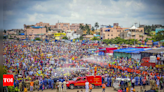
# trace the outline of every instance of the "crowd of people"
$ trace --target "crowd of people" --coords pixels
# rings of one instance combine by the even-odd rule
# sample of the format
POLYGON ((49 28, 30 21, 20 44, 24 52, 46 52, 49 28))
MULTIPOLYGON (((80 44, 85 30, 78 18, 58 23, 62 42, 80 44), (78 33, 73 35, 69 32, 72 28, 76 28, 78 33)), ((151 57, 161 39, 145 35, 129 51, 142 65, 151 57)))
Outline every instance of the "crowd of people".
MULTIPOLYGON (((85 76, 94 74, 94 68, 96 65, 97 69, 97 75, 102 75, 102 83, 106 85, 107 87, 111 87, 113 83, 115 78, 130 78, 132 87, 140 85, 152 84, 152 88, 155 87, 159 87, 162 89, 164 85, 164 69, 161 69, 145 67, 141 66, 140 63, 132 59, 118 58, 116 59, 111 56, 99 56, 88 52, 88 49, 94 48, 97 49, 101 44, 97 46, 92 46, 82 45, 79 41, 78 43, 74 43, 68 42, 70 43, 62 42, 43 42, 23 41, 4 41, 3 45, 4 53, 3 55, 5 63, 3 64, 8 74, 13 74, 14 76, 14 86, 17 87, 22 91, 24 90, 28 90, 33 91, 34 89, 43 90, 48 89, 52 89, 57 88, 59 92, 60 91, 62 90, 63 87, 63 91, 66 91, 66 81, 71 80, 76 77, 85 76), (130 72, 122 68, 129 68, 137 70, 140 70, 140 73, 132 72, 130 72), (121 66, 121 68, 118 68, 110 66, 109 65, 121 66), (141 72, 146 71, 146 74, 141 72)), ((125 85, 122 82, 121 85, 125 85)))

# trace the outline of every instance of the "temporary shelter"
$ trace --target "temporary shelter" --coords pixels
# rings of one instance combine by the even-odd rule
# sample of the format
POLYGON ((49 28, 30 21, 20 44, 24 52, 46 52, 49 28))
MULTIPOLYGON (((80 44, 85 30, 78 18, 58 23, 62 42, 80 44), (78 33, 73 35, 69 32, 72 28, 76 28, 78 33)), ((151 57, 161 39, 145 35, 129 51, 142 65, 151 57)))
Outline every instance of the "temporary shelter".
POLYGON ((123 57, 126 58, 132 58, 138 61, 138 63, 141 59, 141 55, 140 52, 143 51, 150 50, 151 48, 146 49, 144 48, 124 48, 122 49, 114 50, 114 57, 117 58, 123 57))

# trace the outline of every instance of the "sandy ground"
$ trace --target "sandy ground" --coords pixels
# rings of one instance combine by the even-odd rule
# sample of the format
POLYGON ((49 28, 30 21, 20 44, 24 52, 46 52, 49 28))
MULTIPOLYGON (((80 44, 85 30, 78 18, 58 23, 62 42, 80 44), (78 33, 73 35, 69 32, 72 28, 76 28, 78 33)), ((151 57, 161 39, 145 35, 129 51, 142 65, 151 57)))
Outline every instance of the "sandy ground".
MULTIPOLYGON (((118 92, 116 91, 111 87, 107 87, 105 90, 105 92, 118 92)), ((102 88, 96 88, 91 91, 93 92, 102 92, 102 88)), ((57 92, 56 89, 50 90, 52 89, 46 89, 48 90, 43 90, 43 92, 53 92, 57 92)), ((67 90, 66 92, 77 92, 77 90, 81 91, 81 89, 72 89, 74 90, 68 89, 67 90)), ((137 86, 136 88, 135 86, 136 92, 140 92, 140 86, 137 86)), ((149 90, 150 88, 150 86, 146 86, 146 90, 149 90)), ((42 92, 41 90, 39 91, 33 91, 36 92, 42 92)), ((85 92, 85 89, 83 89, 82 88, 83 92, 85 92)), ((164 90, 162 91, 162 90, 158 92, 164 92, 164 90)))

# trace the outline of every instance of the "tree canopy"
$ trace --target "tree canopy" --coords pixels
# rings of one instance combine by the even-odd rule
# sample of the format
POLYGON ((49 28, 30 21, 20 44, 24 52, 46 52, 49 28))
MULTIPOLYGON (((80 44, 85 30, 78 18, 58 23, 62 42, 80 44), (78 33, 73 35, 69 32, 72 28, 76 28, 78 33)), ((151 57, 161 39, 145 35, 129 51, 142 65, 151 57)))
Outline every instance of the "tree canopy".
POLYGON ((126 40, 119 37, 117 37, 113 39, 105 39, 102 41, 106 44, 124 44, 122 43, 127 44, 133 45, 135 41, 136 45, 137 43, 141 43, 136 39, 130 39, 126 40))
POLYGON ((95 37, 93 37, 92 40, 101 40, 99 38, 95 37))
POLYGON ((65 39, 68 40, 68 37, 65 36, 61 39, 65 39))
POLYGON ((96 29, 100 27, 99 26, 98 22, 95 23, 96 30, 98 30, 96 29))

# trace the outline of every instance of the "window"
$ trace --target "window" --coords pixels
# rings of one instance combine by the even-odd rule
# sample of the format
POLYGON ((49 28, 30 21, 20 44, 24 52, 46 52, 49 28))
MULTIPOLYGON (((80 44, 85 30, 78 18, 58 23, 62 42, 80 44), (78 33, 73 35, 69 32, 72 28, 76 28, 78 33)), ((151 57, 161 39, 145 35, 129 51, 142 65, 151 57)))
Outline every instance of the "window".
POLYGON ((108 35, 109 37, 109 34, 108 35))
POLYGON ((84 81, 87 79, 85 78, 81 79, 84 81))
POLYGON ((113 36, 113 34, 110 35, 113 36))
POLYGON ((141 31, 142 33, 142 30, 141 31))
POLYGON ((132 35, 132 37, 135 37, 135 35, 132 35))
POLYGON ((109 39, 109 38, 108 37, 108 39, 109 39))

